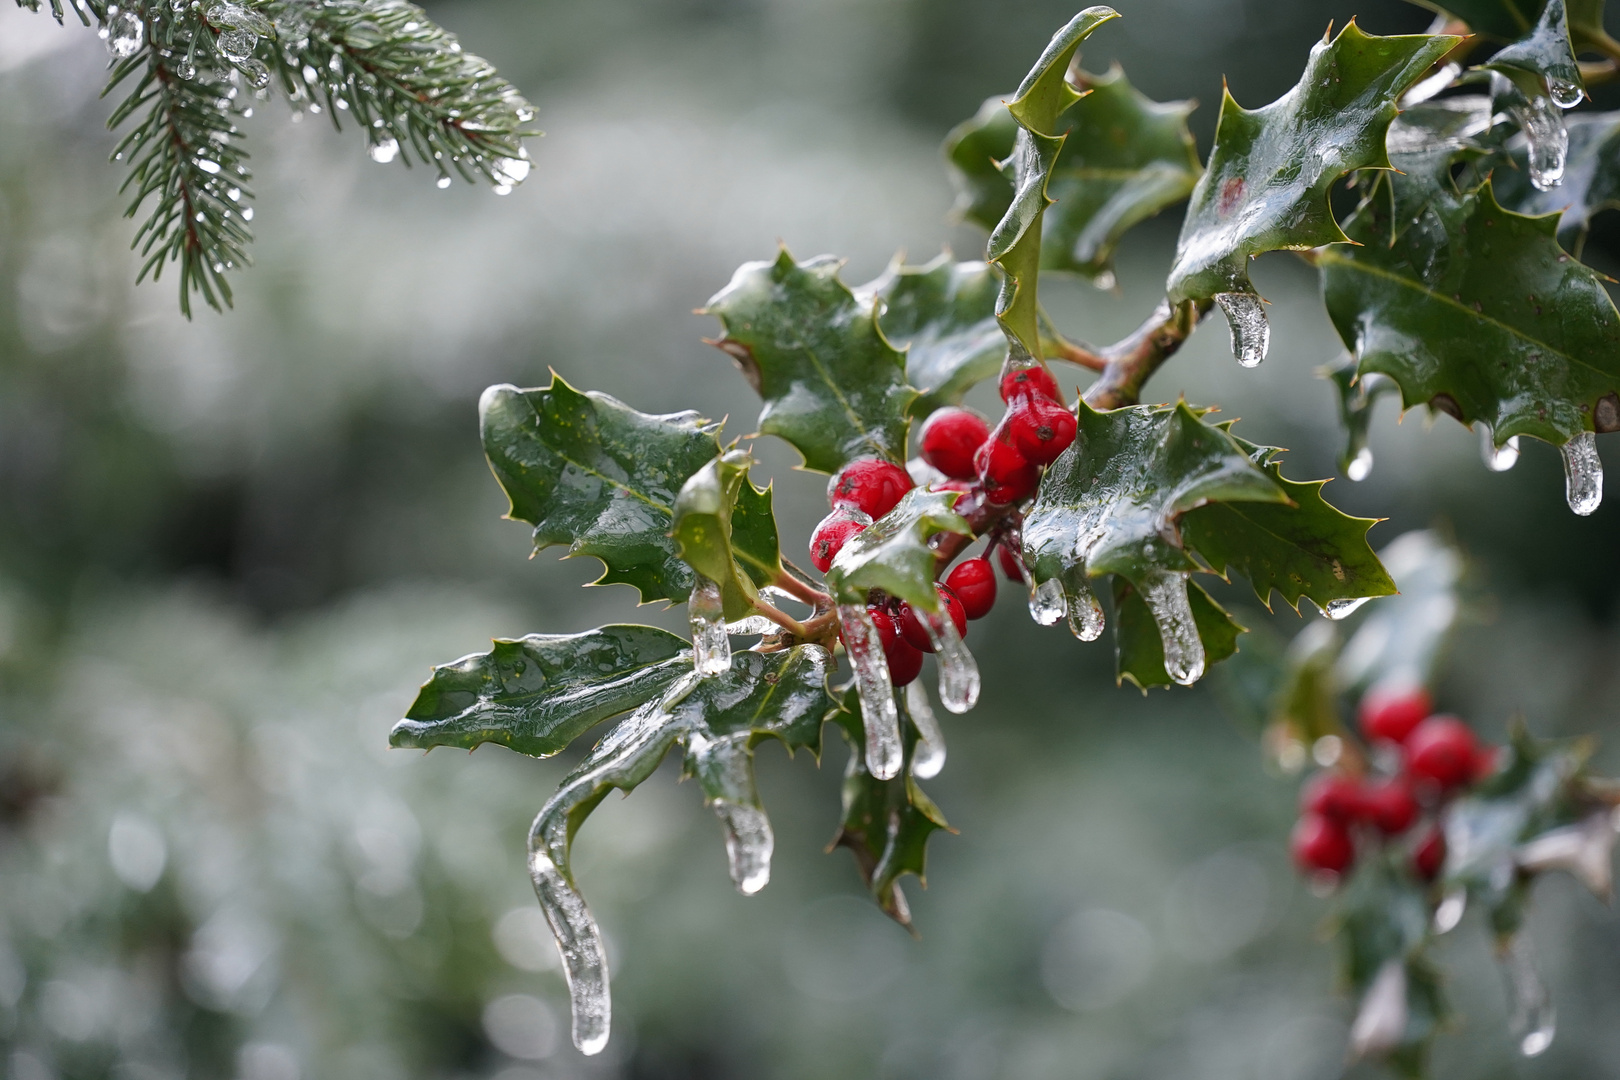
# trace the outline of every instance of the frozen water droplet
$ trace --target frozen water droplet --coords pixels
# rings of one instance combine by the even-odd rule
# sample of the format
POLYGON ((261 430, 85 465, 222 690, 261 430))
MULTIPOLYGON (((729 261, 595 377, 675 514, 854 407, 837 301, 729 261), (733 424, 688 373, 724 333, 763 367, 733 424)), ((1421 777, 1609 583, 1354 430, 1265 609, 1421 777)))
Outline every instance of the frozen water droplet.
POLYGON ((509 184, 495 184, 492 189, 495 195, 502 196, 510 194, 513 189, 509 184))
POLYGON ((1345 619, 1374 597, 1356 597, 1354 598, 1343 598, 1330 601, 1326 606, 1320 609, 1327 618, 1335 621, 1345 619))
POLYGON ((1501 957, 1512 1001, 1511 1028, 1520 1038, 1520 1052, 1528 1058, 1542 1054, 1552 1043, 1556 1032, 1556 1015, 1547 989, 1535 967, 1532 948, 1526 934, 1520 930, 1507 944, 1501 957))
POLYGON ((952 619, 945 613, 931 613, 915 608, 934 647, 938 676, 938 687, 942 705, 950 712, 960 714, 970 711, 977 703, 981 688, 980 674, 975 660, 966 647, 952 619))
POLYGON ((1448 891, 1437 906, 1433 918, 1433 929, 1435 934, 1445 934, 1455 928, 1460 922, 1466 910, 1467 902, 1467 891, 1465 887, 1458 886, 1448 891))
POLYGON ((688 602, 689 621, 691 625, 694 654, 694 668, 700 676, 711 677, 729 672, 731 664, 731 648, 724 621, 722 596, 719 585, 703 575, 698 575, 688 602))
POLYGON ((610 1033, 611 1005, 604 945, 599 930, 582 897, 558 869, 547 850, 543 837, 537 828, 530 835, 529 872, 542 909, 556 939, 561 955, 572 1004, 572 1040, 582 1054, 593 1055, 605 1048, 610 1033))
POLYGON ((911 771, 918 779, 930 779, 940 774, 946 759, 946 749, 943 734, 934 713, 926 690, 920 682, 914 681, 905 687, 906 708, 920 739, 914 749, 911 771))
POLYGON ((1369 476, 1373 466, 1374 460, 1372 452, 1369 447, 1363 446, 1358 449, 1346 468, 1346 474, 1349 479, 1356 482, 1363 481, 1369 476))
POLYGON ((397 158, 399 147, 397 140, 391 136, 370 144, 368 152, 372 160, 381 164, 388 164, 397 158))
POLYGON ((133 11, 118 11, 110 17, 104 31, 106 43, 109 52, 115 59, 124 59, 132 56, 145 44, 146 34, 146 25, 133 11))
POLYGON ((267 86, 271 77, 268 67, 262 62, 254 58, 248 58, 236 65, 251 86, 256 89, 261 89, 267 86))
POLYGON ((1487 468, 1496 472, 1503 472, 1513 468, 1520 456, 1520 442, 1518 436, 1512 436, 1500 447, 1496 446, 1491 430, 1487 425, 1480 424, 1480 446, 1482 459, 1487 468))
POLYGON ((1158 571, 1144 578, 1140 586, 1141 594, 1158 627, 1163 648, 1166 672, 1173 681, 1184 686, 1197 682, 1204 674, 1206 662, 1205 653, 1190 606, 1186 574, 1172 571, 1158 571))
POLYGON ((254 209, 251 207, 246 207, 241 212, 241 216, 244 221, 252 221, 254 214, 254 209))
POLYGON ((250 57, 258 41, 258 35, 243 29, 229 29, 220 33, 215 42, 216 48, 222 56, 233 64, 240 65, 250 57))
POLYGON ((441 175, 436 181, 436 186, 440 189, 447 189, 451 184, 451 178, 447 175, 441 175))
POLYGON ((1578 515, 1587 516, 1596 511, 1601 504, 1603 493, 1603 470, 1596 446, 1596 435, 1591 432, 1583 432, 1570 439, 1561 449, 1566 473, 1566 499, 1571 510, 1578 515))
POLYGON ((1069 627, 1073 635, 1081 641, 1090 642, 1100 637, 1105 627, 1105 613, 1089 583, 1089 577, 1082 563, 1068 569, 1063 576, 1062 582, 1069 627))
POLYGON ((738 891, 745 895, 755 895, 769 883, 771 858, 774 850, 774 835, 767 816, 761 808, 717 800, 712 806, 723 826, 730 873, 738 891))
POLYGON ((855 681, 862 709, 866 741, 866 762, 868 771, 875 779, 886 780, 897 776, 902 765, 903 753, 898 714, 887 662, 877 630, 864 604, 840 604, 837 609, 846 651, 854 671, 855 681))
POLYGON ((497 183, 508 188, 517 186, 525 180, 531 169, 531 162, 522 158, 497 158, 490 169, 497 183))
POLYGON ((1041 626, 1051 626, 1063 619, 1067 610, 1062 582, 1054 578, 1035 584, 1033 572, 1028 577, 1030 584, 1030 594, 1028 606, 1031 618, 1041 626))
POLYGON ((1256 295, 1249 293, 1219 293, 1214 297, 1227 319, 1230 331, 1232 352, 1240 365, 1246 368, 1256 367, 1266 358, 1269 347, 1270 327, 1261 299, 1256 295))
POLYGON ((211 174, 218 174, 221 169, 220 165, 216 162, 202 158, 198 158, 194 160, 195 166, 203 172, 211 174))
POLYGON ((1554 103, 1566 110, 1573 108, 1580 104, 1584 98, 1584 90, 1580 85, 1566 80, 1549 77, 1547 81, 1549 93, 1554 103))
POLYGON ((1397 1047, 1405 1034, 1408 1018, 1407 981, 1404 963, 1398 958, 1388 960, 1381 966, 1365 994, 1350 1032, 1350 1050, 1353 1057, 1379 1056, 1397 1047))
POLYGON ((179 59, 175 66, 175 72, 181 79, 189 81, 195 78, 196 72, 195 64, 189 55, 179 59))
POLYGON ((775 633, 781 628, 769 619, 761 615, 755 615, 746 617, 726 625, 727 634, 739 636, 755 636, 775 633))
POLYGON ((1105 269, 1096 275, 1092 280, 1093 285, 1099 290, 1108 291, 1114 290, 1117 285, 1117 279, 1114 271, 1105 269))
POLYGON ((1565 171, 1568 149, 1568 135, 1560 112, 1547 97, 1535 96, 1525 104, 1512 106, 1509 110, 1526 138, 1529 173, 1532 184, 1537 190, 1546 191, 1561 185, 1565 171))

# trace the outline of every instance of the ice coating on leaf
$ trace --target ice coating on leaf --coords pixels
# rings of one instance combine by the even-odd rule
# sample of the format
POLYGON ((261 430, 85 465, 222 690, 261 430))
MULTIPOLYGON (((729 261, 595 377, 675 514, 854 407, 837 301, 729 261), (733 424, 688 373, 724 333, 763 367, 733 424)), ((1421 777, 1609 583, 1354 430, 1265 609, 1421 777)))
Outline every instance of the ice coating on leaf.
POLYGON ((911 770, 914 777, 921 779, 930 779, 940 774, 946 759, 946 748, 942 730, 934 713, 926 689, 919 681, 914 681, 905 687, 906 709, 918 734, 918 741, 914 749, 911 770))
POLYGON ((1057 577, 1036 583, 1033 573, 1026 571, 1027 579, 1031 585, 1028 606, 1031 618, 1038 624, 1044 626, 1051 626, 1062 620, 1067 612, 1067 604, 1062 583, 1057 577))
POLYGON ((949 712, 960 714, 970 711, 978 701, 981 687, 980 674, 975 660, 966 647, 951 617, 945 612, 935 613, 920 611, 921 620, 935 651, 941 702, 949 712))
POLYGON ((1521 845, 1515 853, 1515 861, 1521 870, 1533 873, 1557 869, 1567 871, 1580 881, 1601 900, 1609 903, 1613 890, 1613 853, 1616 841, 1615 825, 1609 811, 1600 809, 1578 823, 1549 830, 1521 845))
POLYGON ((873 777, 880 780, 892 779, 900 772, 903 754, 899 718, 887 662, 877 630, 864 604, 839 604, 837 611, 846 650, 853 668, 865 732, 867 769, 873 777))
POLYGON ((717 800, 712 807, 723 826, 730 873, 738 891, 744 895, 754 895, 765 887, 770 879, 771 860, 774 848, 774 835, 767 816, 761 808, 717 800))
POLYGON ((1229 323, 1232 353, 1240 365, 1246 368, 1256 367, 1266 358, 1269 349, 1270 327, 1261 299, 1256 294, 1239 292, 1216 293, 1215 299, 1229 323))
POLYGON ((1433 932, 1438 935, 1446 934, 1455 928, 1460 922, 1467 908, 1468 893, 1466 887, 1458 886, 1447 891, 1436 907, 1432 922, 1433 932))
POLYGON ((1098 639, 1105 629, 1106 621, 1103 609, 1091 586, 1084 564, 1080 563, 1066 569, 1062 579, 1065 606, 1071 633, 1081 641, 1089 642, 1098 639))
POLYGON ((728 634, 738 636, 758 636, 777 632, 780 628, 777 624, 764 616, 756 615, 747 617, 733 622, 727 623, 725 629, 728 634))
POLYGON ((711 677, 726 673, 731 668, 731 647, 724 616, 719 584, 699 573, 696 578, 689 601, 689 619, 692 630, 695 669, 700 676, 711 677))
POLYGON ((1549 993, 1536 968, 1532 948, 1526 933, 1521 930, 1507 942, 1500 957, 1508 986, 1512 1009, 1510 1025, 1519 1042, 1520 1052, 1526 1057, 1537 1057, 1551 1046, 1556 1032, 1556 1016, 1549 993))
POLYGON ((1488 426, 1480 425, 1480 446, 1482 459, 1487 468, 1495 472, 1504 472, 1513 468, 1520 456, 1520 444, 1518 435, 1511 437, 1498 447, 1488 426))
POLYGON ((1157 571, 1144 575, 1139 585, 1140 592, 1158 628, 1163 645, 1165 671, 1175 683, 1186 686, 1196 683, 1204 674, 1206 661, 1203 643, 1194 620, 1188 595, 1187 574, 1173 571, 1157 571))
POLYGON ((1353 1057, 1380 1056, 1399 1046, 1406 1031, 1408 1015, 1407 975, 1404 962, 1397 957, 1384 961, 1364 995, 1349 1036, 1350 1052, 1353 1057))
POLYGON ((1571 510, 1578 515, 1586 516, 1595 512, 1601 504, 1603 495, 1603 469, 1596 445, 1596 435, 1591 432, 1582 432, 1571 439, 1561 447, 1566 479, 1566 499, 1571 510))

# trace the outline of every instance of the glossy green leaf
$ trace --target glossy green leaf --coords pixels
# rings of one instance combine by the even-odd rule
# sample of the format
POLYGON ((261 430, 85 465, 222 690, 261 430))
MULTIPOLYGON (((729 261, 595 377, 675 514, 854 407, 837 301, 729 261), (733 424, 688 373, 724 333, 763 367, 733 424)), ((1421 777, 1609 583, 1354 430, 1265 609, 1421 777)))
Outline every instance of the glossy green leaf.
MULTIPOLYGON (((1555 98, 1577 93, 1584 87, 1571 39, 1564 0, 1546 0, 1535 22, 1509 44, 1496 52, 1484 66, 1510 74, 1516 71, 1525 72, 1545 80, 1543 86, 1556 88, 1555 98)), ((1505 6, 1510 0, 1500 0, 1505 6)))
POLYGON ((1251 257, 1272 250, 1307 249, 1345 241, 1328 202, 1333 182, 1353 169, 1391 167, 1385 151, 1385 134, 1398 111, 1396 99, 1459 40, 1453 37, 1420 35, 1385 37, 1366 35, 1353 22, 1332 39, 1316 44, 1298 85, 1276 101, 1255 111, 1242 108, 1225 92, 1214 145, 1207 167, 1192 195, 1167 287, 1171 301, 1202 300, 1223 293, 1255 293, 1246 267, 1251 257))
POLYGON ((941 406, 958 404, 968 389, 998 372, 1007 346, 994 314, 1000 280, 985 262, 956 262, 946 253, 920 267, 894 262, 880 278, 856 291, 880 302, 879 324, 886 338, 905 353, 906 380, 921 393, 909 406, 912 416, 925 417, 941 406))
MULTIPOLYGON (((1157 623, 1137 590, 1122 575, 1113 578, 1114 626, 1116 649, 1116 685, 1128 680, 1145 692, 1152 687, 1173 685, 1165 669, 1162 638, 1157 623)), ((1195 623, 1205 650, 1206 664, 1212 666, 1237 652, 1237 637, 1247 631, 1195 582, 1188 582, 1188 596, 1195 623)))
POLYGON ((1593 217, 1602 210, 1620 207, 1620 112, 1578 113, 1567 118, 1565 124, 1570 144, 1563 183, 1543 193, 1530 184, 1524 148, 1513 154, 1516 169, 1498 169, 1492 178, 1501 205, 1531 216, 1560 213, 1557 232, 1561 245, 1579 257, 1593 217))
POLYGON ((486 389, 480 404, 483 445, 492 470, 511 501, 508 517, 534 525, 535 550, 566 544, 569 556, 588 555, 601 559, 606 569, 596 584, 625 583, 638 588, 642 601, 685 601, 693 583, 692 571, 678 556, 670 534, 675 497, 688 478, 711 461, 719 451, 715 426, 689 412, 665 415, 644 414, 603 393, 579 393, 556 375, 548 387, 524 390, 506 384, 486 389))
POLYGON ((453 746, 471 750, 488 741, 536 757, 548 757, 567 747, 576 737, 604 719, 630 710, 663 693, 677 678, 691 670, 690 645, 685 639, 652 626, 612 625, 576 635, 538 635, 494 641, 491 652, 470 655, 435 668, 406 714, 390 733, 390 746, 429 749, 436 746, 453 746))
MULTIPOLYGON (((1105 75, 1079 73, 1078 82, 1088 92, 1062 115, 1058 128, 1065 136, 1045 188, 1053 203, 1043 217, 1041 269, 1075 272, 1107 286, 1118 242, 1129 229, 1189 195, 1202 169, 1186 120, 1194 106, 1191 102, 1156 103, 1135 90, 1117 65, 1105 75)), ((1003 99, 994 98, 948 136, 946 150, 959 191, 958 211, 966 218, 992 230, 1013 202, 1014 185, 998 164, 1011 157, 1018 127, 1003 99)))
POLYGON ((800 451, 807 469, 833 473, 851 459, 876 456, 899 462, 905 457, 909 407, 917 392, 905 381, 905 356, 883 336, 871 298, 859 298, 837 277, 841 261, 824 256, 798 264, 784 248, 774 262, 749 263, 740 267, 727 287, 710 300, 705 312, 719 318, 726 332, 715 344, 730 355, 766 403, 758 421, 760 433, 779 435, 800 451))
POLYGON ((1364 480, 1373 466, 1373 456, 1369 444, 1370 428, 1374 407, 1380 398, 1398 394, 1398 389, 1392 380, 1375 372, 1364 377, 1358 375, 1356 359, 1347 353, 1332 364, 1318 370, 1318 374, 1328 380, 1334 388, 1341 423, 1345 431, 1345 448, 1339 458, 1339 469, 1353 480, 1364 480))
POLYGON ((848 541, 835 558, 827 576, 828 585, 836 597, 848 602, 861 602, 873 588, 933 612, 941 606, 934 585, 937 557, 928 540, 942 532, 972 535, 969 524, 951 509, 958 493, 933 491, 919 487, 909 490, 894 509, 848 541))
POLYGON ((756 490, 748 476, 753 457, 741 450, 728 450, 690 477, 675 498, 671 531, 679 554, 692 568, 720 585, 725 618, 733 621, 751 612, 759 587, 776 579, 782 572, 770 490, 756 490))
POLYGON ((1484 66, 1503 71, 1520 70, 1578 87, 1582 84, 1575 53, 1608 39, 1602 27, 1602 0, 1577 0, 1567 6, 1564 0, 1414 0, 1421 5, 1466 23, 1471 31, 1504 46, 1496 52, 1484 66))

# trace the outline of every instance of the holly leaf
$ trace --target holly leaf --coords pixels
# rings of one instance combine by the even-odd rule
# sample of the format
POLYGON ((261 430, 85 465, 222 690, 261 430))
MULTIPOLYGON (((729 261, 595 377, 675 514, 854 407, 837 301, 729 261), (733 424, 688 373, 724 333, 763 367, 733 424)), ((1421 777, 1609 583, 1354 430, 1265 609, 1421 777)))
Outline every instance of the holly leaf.
POLYGON ((537 758, 555 755, 593 725, 656 698, 692 667, 689 642, 654 626, 612 625, 575 635, 538 635, 494 641, 492 650, 436 667, 404 717, 391 731, 390 746, 430 749, 436 746, 454 746, 470 750, 488 741, 537 758))
POLYGON ((508 518, 533 524, 535 550, 567 544, 569 557, 586 554, 602 560, 605 570, 595 584, 625 583, 638 588, 643 603, 659 600, 685 601, 693 584, 692 570, 678 556, 670 533, 676 496, 687 478, 710 462, 719 452, 716 426, 689 412, 661 415, 644 414, 600 392, 580 393, 554 374, 550 386, 524 390, 506 384, 488 388, 479 403, 483 444, 492 471, 511 501, 508 518))
POLYGON ((1415 0, 1422 6, 1466 23, 1471 31, 1506 47, 1499 49, 1483 67, 1502 71, 1519 70, 1575 88, 1583 86, 1576 57, 1577 47, 1590 48, 1607 37, 1602 28, 1602 0, 1578 0, 1568 11, 1564 0, 1455 0, 1415 0))
POLYGON ((1398 111, 1396 99, 1458 41, 1456 37, 1419 35, 1385 37, 1368 35, 1352 22, 1333 38, 1316 44, 1298 85, 1276 101, 1257 110, 1245 110, 1225 91, 1214 144, 1205 173, 1193 191, 1167 285, 1170 301, 1205 300, 1225 293, 1256 294, 1247 270, 1248 259, 1266 251, 1307 249, 1346 241, 1328 203, 1332 184, 1352 169, 1390 169, 1384 138, 1398 111))
POLYGON ((1318 370, 1318 374, 1329 381, 1334 387, 1341 422, 1346 432, 1345 448, 1339 458, 1339 468, 1353 481, 1364 480, 1372 468, 1373 456, 1369 444, 1370 427, 1374 407, 1379 398, 1399 392, 1393 381, 1379 374, 1358 376, 1356 358, 1346 353, 1332 364, 1318 370))
MULTIPOLYGON (((1057 129, 1065 136, 1045 188, 1053 202, 1044 215, 1040 268, 1077 273, 1106 287, 1111 280, 1114 251, 1127 230, 1189 195, 1202 169, 1186 119, 1195 106, 1190 102, 1156 103, 1136 90, 1116 64, 1106 75, 1077 72, 1076 81, 1085 94, 1061 116, 1057 129)), ((947 138, 946 151, 959 191, 958 212, 988 229, 994 227, 1013 202, 1014 184, 997 163, 1012 156, 1018 126, 1001 99, 991 99, 947 138)))
POLYGON ((943 532, 972 535, 968 522, 951 509, 959 493, 934 491, 919 487, 909 490, 894 509, 848 541, 835 558, 827 576, 828 587, 842 602, 863 603, 870 590, 877 589, 931 612, 939 612, 941 605, 933 584, 938 557, 929 542, 932 537, 943 532))
POLYGON ((1461 609, 1460 588, 1464 566, 1460 551, 1430 529, 1404 533, 1378 552, 1380 561, 1399 589, 1399 594, 1383 599, 1369 609, 1339 655, 1335 671, 1338 684, 1358 695, 1379 682, 1397 685, 1433 685, 1447 640, 1457 623, 1461 609))
POLYGON ((998 372, 1007 345, 994 315, 999 279, 985 262, 954 262, 946 252, 925 265, 908 266, 896 259, 880 278, 855 291, 857 296, 875 298, 879 307, 879 322, 885 337, 905 354, 906 380, 921 392, 910 404, 911 416, 925 417, 941 406, 959 404, 968 389, 998 372))
POLYGON ((720 319, 725 334, 713 343, 730 355, 766 403, 758 421, 760 433, 782 436, 802 454, 805 468, 833 474, 850 459, 877 456, 901 463, 905 458, 908 408, 917 392, 905 381, 905 356, 884 337, 872 299, 858 298, 837 276, 842 262, 826 255, 799 264, 784 248, 774 262, 747 263, 738 269, 729 285, 710 300, 704 312, 720 319))
MULTIPOLYGON (((1158 626, 1147 605, 1133 585, 1122 576, 1115 576, 1113 588, 1114 594, 1116 657, 1116 686, 1128 679, 1144 692, 1155 686, 1172 686, 1173 681, 1165 670, 1162 638, 1158 626)), ((1247 631, 1196 583, 1190 581, 1187 586, 1190 607, 1205 651, 1206 665, 1212 666, 1237 652, 1237 637, 1247 631)))
POLYGON ((1544 192, 1536 189, 1528 180, 1527 152, 1522 146, 1512 154, 1516 169, 1499 169, 1492 177, 1500 204, 1531 217, 1559 213, 1557 236, 1562 246, 1579 257, 1593 217, 1602 210, 1620 207, 1620 112, 1577 114, 1565 119, 1569 148, 1563 183, 1544 192))
POLYGON ((1547 0, 1534 23, 1508 45, 1496 52, 1484 66, 1510 75, 1517 70, 1539 77, 1554 99, 1577 104, 1585 90, 1571 39, 1564 0, 1547 0))
POLYGON ((753 459, 746 451, 728 450, 692 475, 678 493, 673 510, 672 533, 679 554, 692 568, 720 585, 725 619, 736 620, 752 611, 758 588, 776 579, 782 571, 770 489, 756 490, 748 476, 753 459))

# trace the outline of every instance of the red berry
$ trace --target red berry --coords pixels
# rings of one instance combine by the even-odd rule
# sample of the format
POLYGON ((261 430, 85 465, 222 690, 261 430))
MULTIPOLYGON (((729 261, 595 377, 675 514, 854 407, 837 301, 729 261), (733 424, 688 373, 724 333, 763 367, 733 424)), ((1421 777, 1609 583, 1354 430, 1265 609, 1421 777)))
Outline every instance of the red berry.
POLYGON ((1420 808, 1409 783, 1400 778, 1366 785, 1360 792, 1360 819, 1369 823, 1386 835, 1397 835, 1409 829, 1418 818, 1420 808))
POLYGON ((975 464, 987 497, 994 504, 1007 505, 1019 502, 1035 492, 1040 480, 1039 468, 1027 460, 1011 445, 994 438, 984 444, 975 455, 975 464))
POLYGON ((906 470, 891 462, 875 458, 867 458, 849 462, 829 481, 828 496, 831 506, 852 505, 876 519, 889 512, 914 485, 906 470))
POLYGON ((809 555, 813 566, 821 573, 827 573, 834 558, 850 538, 864 530, 869 524, 839 508, 830 514, 818 524, 812 536, 809 547, 809 555))
POLYGON ((1355 855, 1353 843, 1344 825, 1330 818, 1314 814, 1306 814, 1296 823, 1291 838, 1291 850, 1296 863, 1307 872, 1329 871, 1335 873, 1343 873, 1352 865, 1355 855))
POLYGON ((1026 580, 1024 567, 1021 556, 1014 548, 1004 543, 997 546, 997 559, 1003 573, 1010 581, 1022 583, 1026 580))
POLYGON ((1014 403, 1005 420, 1006 433, 1011 443, 1026 460, 1038 465, 1051 464, 1074 440, 1077 429, 1076 417, 1059 403, 1036 397, 1027 397, 1014 403))
POLYGON ((1360 819, 1362 810, 1361 800, 1362 786, 1352 777, 1339 772, 1318 772, 1309 779, 1302 788, 1300 804, 1304 814, 1324 817, 1343 822, 1360 819))
POLYGON ((1477 752, 1474 765, 1473 781, 1477 782, 1486 778, 1496 772, 1501 762, 1503 748, 1494 746, 1481 746, 1477 752))
POLYGON ((1439 715, 1425 720, 1414 729, 1405 742, 1406 770, 1415 779, 1434 783, 1444 790, 1458 787, 1474 779, 1478 752, 1474 735, 1466 724, 1455 716, 1439 715))
POLYGON ((1063 399, 1056 380, 1044 365, 1037 364, 1029 367, 1015 369, 1003 375, 1000 381, 1000 396, 1004 402, 1011 403, 1017 399, 1033 395, 1061 403, 1063 399))
POLYGON ((1446 845, 1443 831, 1438 826, 1431 826, 1413 850, 1412 857, 1412 868, 1417 877, 1425 881, 1432 881, 1437 878, 1444 864, 1446 853, 1446 845))
POLYGON ((1428 692, 1421 687, 1398 687, 1374 686, 1362 698, 1359 708, 1359 720, 1362 731, 1371 740, 1386 740, 1402 744, 1415 728, 1432 713, 1432 702, 1428 692))
POLYGON ((966 560, 952 569, 945 579, 945 584, 954 592, 961 602, 967 618, 973 620, 985 617, 993 607, 996 596, 996 581, 993 569, 987 559, 980 557, 966 560))
POLYGON ((923 425, 921 433, 921 456, 936 469, 954 479, 972 479, 975 475, 973 455, 989 437, 989 429, 984 419, 976 413, 963 408, 947 407, 935 411, 923 425))
POLYGON ((923 653, 902 639, 896 617, 880 607, 868 610, 881 640, 893 687, 902 687, 915 680, 921 672, 923 661, 923 653))
MULTIPOLYGON (((920 617, 909 604, 901 604, 899 626, 902 637, 912 646, 924 652, 935 652, 934 646, 920 617)), ((960 637, 966 635, 967 619, 963 603, 951 589, 937 582, 934 587, 945 604, 960 637)))

